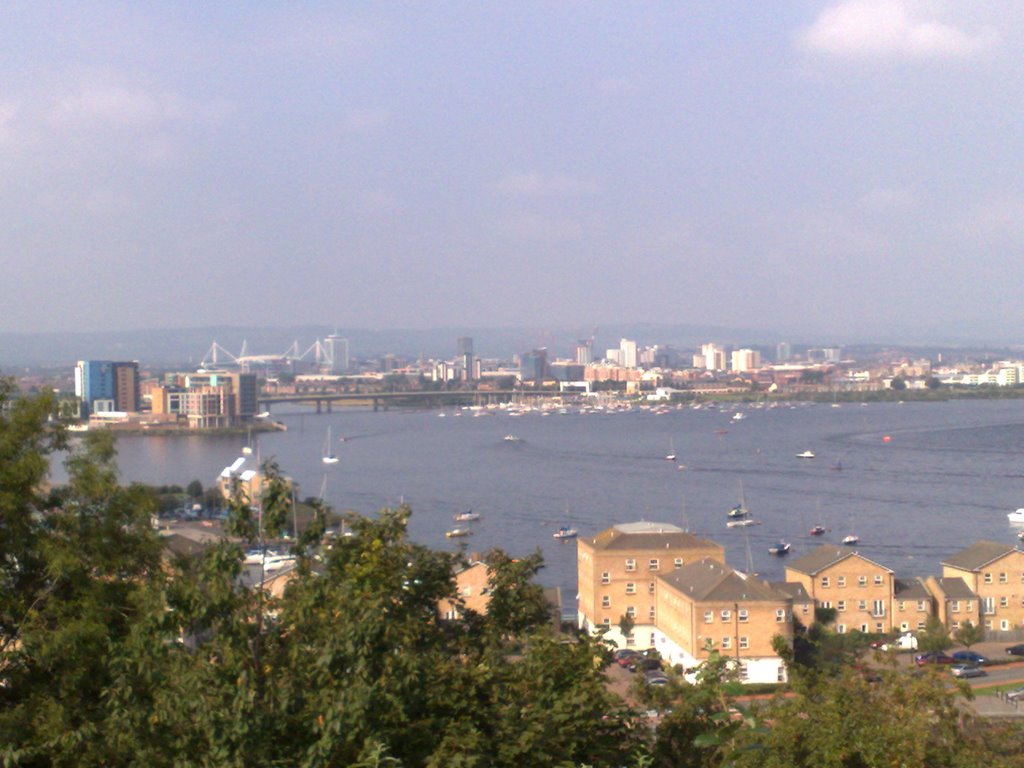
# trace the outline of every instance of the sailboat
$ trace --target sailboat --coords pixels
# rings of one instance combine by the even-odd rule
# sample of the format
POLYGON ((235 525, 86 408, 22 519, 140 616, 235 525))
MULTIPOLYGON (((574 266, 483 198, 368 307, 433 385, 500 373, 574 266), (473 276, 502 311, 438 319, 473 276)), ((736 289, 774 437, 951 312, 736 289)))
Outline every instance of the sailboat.
POLYGON ((326 439, 324 445, 322 460, 323 464, 333 464, 338 463, 339 459, 334 453, 331 436, 331 427, 328 425, 326 439))
POLYGON ((245 446, 240 450, 244 456, 248 456, 253 453, 252 440, 252 432, 251 427, 248 430, 247 442, 245 446))
POLYGON ((746 518, 749 513, 745 505, 742 481, 741 479, 739 482, 739 503, 727 512, 727 518, 734 519, 746 518))
POLYGON ((670 436, 669 443, 669 450, 665 457, 666 460, 672 461, 676 461, 676 453, 674 447, 674 441, 670 436))

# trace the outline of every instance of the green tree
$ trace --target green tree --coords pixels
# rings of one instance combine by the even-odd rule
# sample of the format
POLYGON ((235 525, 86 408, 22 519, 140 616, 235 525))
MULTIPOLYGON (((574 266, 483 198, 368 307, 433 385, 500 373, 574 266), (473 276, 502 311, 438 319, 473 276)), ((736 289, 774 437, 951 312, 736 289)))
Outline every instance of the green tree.
POLYGON ((973 645, 982 642, 985 637, 985 631, 983 627, 974 624, 968 620, 961 624, 953 633, 953 638, 956 643, 963 645, 968 649, 973 645))
POLYGON ((203 496, 204 490, 202 483, 198 479, 194 479, 186 486, 186 492, 191 499, 196 500, 203 496))
POLYGON ((905 391, 907 388, 907 384, 904 378, 900 376, 894 376, 891 380, 890 385, 890 389, 896 391, 905 391))
POLYGON ((927 618, 924 630, 917 635, 919 650, 927 652, 932 651, 939 652, 947 650, 953 644, 948 631, 946 627, 941 620, 934 616, 927 618))

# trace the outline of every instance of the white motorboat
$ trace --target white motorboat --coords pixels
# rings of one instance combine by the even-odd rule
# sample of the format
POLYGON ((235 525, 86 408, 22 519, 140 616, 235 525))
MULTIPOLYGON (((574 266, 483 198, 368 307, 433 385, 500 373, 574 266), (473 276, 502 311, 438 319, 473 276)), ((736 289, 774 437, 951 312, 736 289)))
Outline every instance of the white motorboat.
POLYGON ((466 537, 472 535, 472 531, 468 529, 457 527, 453 529, 446 532, 446 537, 451 538, 455 538, 466 537))
POLYGON ((452 519, 456 522, 472 522, 480 519, 480 514, 472 511, 473 510, 468 510, 454 515, 452 519))
POLYGON ((1024 508, 1019 508, 1016 510, 1007 514, 1009 522, 1014 523, 1020 523, 1024 524, 1024 508))
POLYGON ((675 461, 676 457, 674 446, 674 442, 672 438, 670 438, 669 443, 669 450, 664 459, 671 461, 675 461))
POLYGON ((812 459, 817 458, 813 451, 806 450, 796 454, 796 458, 807 459, 812 459))
POLYGON ((578 533, 576 529, 564 526, 553 534, 553 538, 562 540, 567 539, 572 539, 577 537, 578 533))
POLYGON ((769 549, 769 554, 776 556, 784 556, 788 554, 791 548, 791 543, 780 539, 778 543, 770 548, 769 549))
POLYGON ((758 521, 752 519, 748 517, 749 518, 736 519, 730 520, 726 522, 726 527, 729 528, 745 527, 759 524, 758 521))
POLYGON ((842 544, 846 546, 853 546, 858 544, 860 540, 859 536, 852 534, 845 536, 842 540, 842 544))

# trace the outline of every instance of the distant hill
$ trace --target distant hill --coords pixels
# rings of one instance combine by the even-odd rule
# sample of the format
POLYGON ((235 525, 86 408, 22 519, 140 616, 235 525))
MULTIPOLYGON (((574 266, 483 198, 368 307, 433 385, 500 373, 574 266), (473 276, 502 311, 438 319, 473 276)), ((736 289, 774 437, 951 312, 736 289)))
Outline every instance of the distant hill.
MULTIPOLYGON (((178 329, 133 330, 102 332, 18 334, 0 332, 0 372, 27 366, 35 367, 68 366, 80 359, 138 360, 149 366, 199 364, 214 341, 234 354, 239 354, 245 341, 249 354, 282 354, 297 341, 300 353, 336 329, 331 325, 280 328, 219 326, 178 329)), ((539 347, 548 347, 552 356, 572 356, 577 340, 591 338, 595 328, 489 328, 447 327, 423 330, 338 328, 338 334, 349 339, 351 355, 356 358, 375 357, 390 353, 407 358, 450 358, 456 355, 456 339, 461 336, 472 336, 477 356, 502 359, 539 347)), ((684 351, 709 341, 736 345, 774 345, 782 337, 769 331, 708 326, 640 323, 599 326, 594 339, 595 354, 601 355, 606 348, 617 347, 621 338, 630 338, 642 345, 670 345, 684 351)))

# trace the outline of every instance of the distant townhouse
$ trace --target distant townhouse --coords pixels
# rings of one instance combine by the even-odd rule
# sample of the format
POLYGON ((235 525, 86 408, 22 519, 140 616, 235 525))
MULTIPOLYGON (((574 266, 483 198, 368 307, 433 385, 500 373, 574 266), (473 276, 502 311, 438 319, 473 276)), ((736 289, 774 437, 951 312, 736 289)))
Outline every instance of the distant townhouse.
POLYGON ((1024 627, 1024 552, 1012 545, 989 541, 980 541, 948 557, 942 563, 943 579, 958 578, 962 579, 969 591, 976 595, 980 606, 979 618, 987 632, 1009 632, 1024 627))
POLYGON ((801 584, 818 607, 834 609, 836 613, 835 630, 841 634, 854 629, 864 632, 889 632, 893 626, 892 610, 895 588, 894 572, 851 549, 832 545, 824 545, 788 563, 785 571, 786 581, 801 584))
POLYGON ((623 647, 630 646, 649 647, 655 645, 657 626, 656 592, 658 576, 700 560, 708 559, 725 564, 724 548, 716 543, 696 536, 672 524, 652 522, 635 522, 615 525, 592 537, 578 539, 578 624, 583 629, 605 628, 607 637, 623 647), (628 616, 633 622, 633 630, 627 637, 622 634, 619 626, 622 616, 628 616))
POLYGON ((935 598, 923 579, 917 578, 906 580, 896 578, 894 582, 894 596, 892 626, 905 633, 909 631, 913 632, 925 629, 928 618, 935 614, 935 598))
POLYGON ((940 577, 930 576, 925 579, 925 584, 934 600, 935 614, 949 630, 956 630, 969 621, 973 626, 983 626, 980 614, 980 601, 977 594, 969 588, 962 577, 940 577))
POLYGON ((490 571, 485 562, 476 557, 464 567, 457 570, 455 574, 456 592, 461 601, 444 599, 439 602, 438 612, 442 619, 452 620, 463 618, 464 610, 468 609, 480 614, 486 614, 490 600, 490 571))
POLYGON ((704 559, 659 576, 656 592, 657 636, 656 648, 664 659, 687 668, 693 668, 704 662, 714 650, 736 661, 742 680, 750 682, 784 682, 786 678, 785 664, 773 648, 773 638, 780 636, 791 646, 793 637, 792 596, 751 576, 738 572, 716 560, 704 559))

